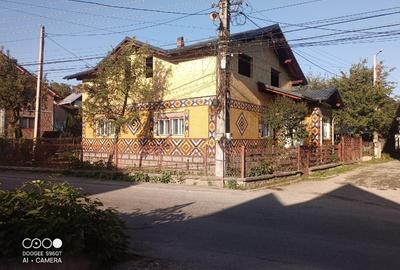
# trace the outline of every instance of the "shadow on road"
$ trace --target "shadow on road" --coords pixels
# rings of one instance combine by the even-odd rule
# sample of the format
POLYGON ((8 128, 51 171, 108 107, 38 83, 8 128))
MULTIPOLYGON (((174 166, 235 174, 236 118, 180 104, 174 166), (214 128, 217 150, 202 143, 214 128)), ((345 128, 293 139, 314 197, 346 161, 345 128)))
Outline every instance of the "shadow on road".
POLYGON ((193 202, 158 209, 148 212, 138 212, 122 215, 128 225, 133 250, 147 255, 171 259, 194 265, 193 269, 396 269, 400 269, 400 205, 348 184, 333 191, 319 196, 309 201, 293 205, 284 205, 273 193, 207 216, 192 218, 183 210, 193 202))

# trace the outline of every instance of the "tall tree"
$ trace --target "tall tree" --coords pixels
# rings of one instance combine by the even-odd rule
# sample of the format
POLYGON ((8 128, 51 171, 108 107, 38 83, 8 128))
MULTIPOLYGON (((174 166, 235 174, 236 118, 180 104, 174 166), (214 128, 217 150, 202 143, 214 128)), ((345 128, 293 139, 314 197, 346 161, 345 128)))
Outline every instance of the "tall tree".
POLYGON ((386 136, 388 132, 396 110, 396 103, 391 96, 394 88, 394 84, 388 80, 388 76, 391 70, 384 68, 381 77, 380 82, 373 86, 373 69, 368 67, 366 59, 359 62, 359 63, 352 65, 348 73, 342 73, 340 77, 332 80, 334 85, 337 87, 343 99, 345 105, 344 109, 336 111, 335 118, 338 126, 342 131, 363 136, 370 139, 374 131, 380 132, 381 136, 386 136))
POLYGON ((35 80, 18 67, 15 59, 10 56, 9 52, 5 53, 1 50, 0 55, 0 108, 5 110, 7 115, 7 121, 10 130, 12 130, 15 138, 19 138, 22 136, 21 129, 19 122, 20 118, 20 114, 22 110, 33 108, 35 92, 35 80))
POLYGON ((300 102, 296 102, 290 98, 278 96, 270 105, 264 114, 264 120, 274 132, 274 141, 279 143, 280 139, 290 138, 292 146, 296 140, 300 140, 304 139, 307 135, 303 121, 307 115, 308 109, 305 103, 300 102))
POLYGON ((139 117, 139 113, 135 105, 141 103, 158 101, 162 99, 163 94, 166 89, 169 70, 164 67, 160 61, 149 61, 148 57, 149 51, 147 46, 136 47, 133 41, 131 44, 122 48, 117 52, 102 61, 98 68, 95 79, 89 84, 87 84, 84 94, 83 111, 83 118, 85 122, 89 122, 94 129, 100 124, 106 122, 112 124, 108 127, 114 131, 114 152, 110 153, 109 162, 112 162, 113 156, 121 134, 125 130, 128 123, 139 117))
POLYGON ((49 87, 55 92, 62 98, 64 98, 71 94, 73 91, 73 89, 71 85, 63 83, 54 82, 52 81, 53 82, 48 82, 49 87))

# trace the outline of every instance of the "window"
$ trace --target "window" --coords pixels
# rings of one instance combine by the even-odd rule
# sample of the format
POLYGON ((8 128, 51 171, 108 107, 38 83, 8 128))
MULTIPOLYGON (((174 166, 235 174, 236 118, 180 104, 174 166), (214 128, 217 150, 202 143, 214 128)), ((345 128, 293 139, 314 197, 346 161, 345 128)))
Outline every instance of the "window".
POLYGON ((32 117, 22 117, 21 119, 20 117, 20 122, 21 128, 26 129, 33 129, 34 127, 34 118, 32 117))
POLYGON ((279 71, 275 70, 276 69, 271 68, 271 86, 278 87, 280 87, 279 76, 279 71))
POLYGON ((261 137, 271 137, 271 139, 274 135, 274 132, 271 126, 263 121, 262 123, 261 130, 261 137))
POLYGON ((183 114, 170 113, 172 114, 169 114, 163 115, 163 118, 157 120, 156 129, 157 127, 155 135, 156 134, 160 136, 181 136, 185 134, 185 121, 183 116, 180 116, 183 114))
POLYGON ((101 120, 97 122, 97 136, 114 136, 115 134, 115 125, 113 121, 107 120, 101 120))
POLYGON ((240 54, 238 58, 238 73, 245 76, 250 77, 251 77, 252 73, 252 64, 253 60, 252 57, 249 56, 244 54, 240 54))
POLYGON ((175 118, 177 119, 172 119, 172 135, 183 135, 184 133, 184 119, 182 118, 175 118))
POLYGON ((167 119, 160 119, 162 120, 158 120, 158 135, 160 135, 165 136, 170 134, 169 129, 169 120, 167 119))
POLYGON ((151 55, 150 57, 146 57, 146 71, 146 75, 145 73, 146 78, 150 78, 153 77, 153 58, 151 55))
POLYGON ((329 118, 325 117, 323 117, 323 121, 322 130, 323 140, 327 140, 330 139, 331 135, 330 136, 331 132, 331 122, 330 124, 331 120, 329 118))

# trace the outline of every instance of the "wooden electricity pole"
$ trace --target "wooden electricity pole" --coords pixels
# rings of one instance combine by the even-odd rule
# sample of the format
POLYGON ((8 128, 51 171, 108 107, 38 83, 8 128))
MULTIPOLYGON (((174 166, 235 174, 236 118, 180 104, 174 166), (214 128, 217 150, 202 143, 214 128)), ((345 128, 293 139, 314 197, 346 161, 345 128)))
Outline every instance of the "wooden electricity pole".
POLYGON ((218 34, 218 61, 218 80, 217 97, 219 108, 217 116, 216 133, 218 142, 216 145, 216 168, 215 175, 219 177, 224 177, 224 175, 226 164, 224 147, 226 139, 227 132, 229 132, 229 117, 226 116, 229 114, 228 104, 230 72, 229 70, 230 58, 229 48, 230 32, 230 0, 220 0, 218 5, 219 7, 219 16, 220 22, 218 34))
POLYGON ((43 73, 44 43, 45 31, 45 27, 41 25, 40 35, 39 54, 38 73, 37 78, 36 97, 34 127, 34 133, 33 138, 36 145, 36 143, 37 139, 40 138, 40 128, 41 106, 41 89, 43 73))

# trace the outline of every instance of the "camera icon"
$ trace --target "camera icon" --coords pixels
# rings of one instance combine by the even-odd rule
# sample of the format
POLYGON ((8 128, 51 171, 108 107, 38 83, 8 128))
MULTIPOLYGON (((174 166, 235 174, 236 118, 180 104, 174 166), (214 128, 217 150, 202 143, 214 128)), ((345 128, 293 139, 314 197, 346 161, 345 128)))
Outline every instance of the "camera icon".
POLYGON ((53 247, 57 249, 62 247, 62 240, 58 238, 56 238, 53 240, 49 239, 51 238, 46 238, 42 239, 36 238, 30 239, 32 238, 26 238, 22 240, 22 244, 23 248, 28 249, 32 249, 30 248, 37 249, 41 248, 48 249, 49 249, 53 247))

